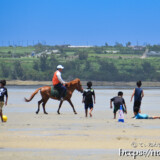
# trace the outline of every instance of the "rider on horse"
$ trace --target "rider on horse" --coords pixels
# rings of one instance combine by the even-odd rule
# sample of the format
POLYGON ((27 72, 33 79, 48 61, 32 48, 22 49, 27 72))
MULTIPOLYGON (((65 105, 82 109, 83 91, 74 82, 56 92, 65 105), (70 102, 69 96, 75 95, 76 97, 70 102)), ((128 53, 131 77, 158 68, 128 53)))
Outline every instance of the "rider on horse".
POLYGON ((62 65, 58 65, 57 67, 57 71, 55 72, 53 76, 52 81, 54 88, 58 90, 60 94, 60 100, 63 100, 64 97, 66 92, 66 87, 64 86, 66 82, 62 80, 64 79, 61 78, 61 73, 64 68, 62 65))

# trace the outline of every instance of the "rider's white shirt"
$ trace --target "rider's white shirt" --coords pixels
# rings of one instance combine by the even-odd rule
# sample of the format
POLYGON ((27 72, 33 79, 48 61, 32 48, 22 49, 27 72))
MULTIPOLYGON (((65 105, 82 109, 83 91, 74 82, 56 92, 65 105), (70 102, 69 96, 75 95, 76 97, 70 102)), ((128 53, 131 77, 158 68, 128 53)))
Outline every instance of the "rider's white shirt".
POLYGON ((65 83, 65 80, 64 82, 61 76, 61 72, 58 70, 56 74, 59 81, 63 84, 65 83))

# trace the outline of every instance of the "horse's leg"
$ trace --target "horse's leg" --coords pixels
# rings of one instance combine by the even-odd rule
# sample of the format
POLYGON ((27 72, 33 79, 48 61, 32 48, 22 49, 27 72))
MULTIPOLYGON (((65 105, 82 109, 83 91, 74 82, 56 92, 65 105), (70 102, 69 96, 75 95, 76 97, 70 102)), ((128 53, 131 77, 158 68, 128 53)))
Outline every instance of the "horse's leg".
POLYGON ((42 98, 39 102, 38 100, 38 108, 36 112, 36 114, 38 114, 40 110, 40 105, 43 101, 43 100, 42 98))
POLYGON ((67 100, 70 104, 73 109, 73 111, 76 115, 77 113, 70 99, 68 100, 67 100))
POLYGON ((45 109, 45 105, 47 102, 49 98, 47 96, 46 99, 45 98, 42 104, 44 113, 44 114, 48 114, 45 109))
POLYGON ((57 111, 58 115, 59 114, 61 113, 59 112, 62 105, 63 101, 60 101, 59 107, 57 111))

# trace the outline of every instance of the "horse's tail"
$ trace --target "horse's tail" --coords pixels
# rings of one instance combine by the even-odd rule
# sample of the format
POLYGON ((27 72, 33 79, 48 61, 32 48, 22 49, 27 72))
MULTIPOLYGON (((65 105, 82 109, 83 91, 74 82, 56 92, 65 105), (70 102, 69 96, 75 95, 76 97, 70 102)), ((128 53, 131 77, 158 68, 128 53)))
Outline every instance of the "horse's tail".
POLYGON ((25 102, 30 102, 38 92, 38 91, 43 87, 39 88, 31 95, 30 99, 24 98, 25 100, 25 102))

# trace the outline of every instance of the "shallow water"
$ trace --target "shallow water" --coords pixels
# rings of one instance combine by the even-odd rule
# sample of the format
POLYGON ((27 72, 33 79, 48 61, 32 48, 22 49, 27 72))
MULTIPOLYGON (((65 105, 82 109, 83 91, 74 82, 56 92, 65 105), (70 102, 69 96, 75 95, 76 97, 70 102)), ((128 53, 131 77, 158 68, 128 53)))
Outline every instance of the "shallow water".
POLYGON ((0 148, 0 151, 7 152, 37 152, 45 154, 43 153, 45 152, 50 153, 50 152, 54 155, 61 154, 67 156, 67 155, 70 156, 72 155, 73 156, 87 155, 91 155, 95 154, 93 155, 109 154, 117 154, 117 150, 115 149, 64 149, 66 150, 62 149, 35 149, 31 148, 33 149, 21 148, 0 148))
MULTIPOLYGON (((31 102, 27 103, 24 101, 24 97, 29 98, 32 93, 38 88, 41 86, 8 86, 8 92, 9 96, 8 105, 5 109, 6 112, 34 112, 37 108, 37 103, 41 98, 40 92, 35 96, 31 102), (30 104, 33 104, 31 108, 30 104), (35 107, 33 107, 34 104, 35 107)), ((133 106, 133 102, 130 102, 130 98, 133 91, 133 89, 127 89, 124 87, 120 89, 117 89, 112 87, 112 89, 109 87, 105 89, 99 89, 100 87, 99 88, 95 87, 96 99, 96 103, 93 110, 104 111, 110 110, 109 105, 110 107, 110 99, 113 97, 117 95, 118 91, 120 91, 121 90, 124 94, 123 98, 124 98, 127 105, 128 111, 132 111, 133 106)), ((145 96, 143 98, 141 107, 144 112, 152 111, 156 111, 160 113, 160 89, 154 88, 145 88, 144 91, 145 96)), ((84 104, 82 104, 82 96, 81 92, 75 91, 72 97, 72 101, 77 111, 83 111, 84 107, 83 108, 84 104)), ((51 99, 46 103, 46 108, 48 112, 56 112, 60 101, 56 101, 51 99), (52 108, 52 104, 54 105, 52 108), (56 105, 57 107, 54 106, 56 105)), ((68 103, 69 102, 64 102, 62 106, 62 111, 73 111, 68 103)))

